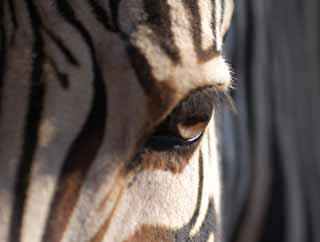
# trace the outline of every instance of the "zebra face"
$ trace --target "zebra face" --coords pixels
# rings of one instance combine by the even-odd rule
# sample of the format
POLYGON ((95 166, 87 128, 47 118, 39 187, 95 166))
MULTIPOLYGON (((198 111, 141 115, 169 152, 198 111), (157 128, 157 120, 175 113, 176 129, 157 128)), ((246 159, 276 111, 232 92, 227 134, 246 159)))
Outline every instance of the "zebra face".
MULTIPOLYGON (((133 115, 123 112, 131 126, 136 122, 137 127, 131 127, 124 131, 128 134, 137 131, 132 136, 135 141, 145 140, 173 110, 178 105, 195 91, 208 88, 220 93, 226 91, 230 85, 231 79, 229 69, 222 56, 222 40, 230 18, 231 5, 229 1, 210 1, 206 0, 200 1, 167 1, 130 0, 126 1, 116 1, 116 3, 96 2, 95 9, 99 3, 100 8, 109 10, 108 14, 114 17, 109 20, 109 28, 117 33, 104 38, 98 38, 105 43, 99 46, 106 46, 105 50, 99 51, 99 59, 105 62, 105 74, 108 78, 108 86, 115 85, 114 90, 123 90, 123 96, 119 95, 119 91, 111 92, 107 95, 117 94, 111 98, 115 104, 109 106, 117 108, 112 114, 117 114, 116 120, 125 120, 118 117, 119 105, 131 107, 134 102, 140 108, 132 110, 133 115), (136 89, 130 90, 135 84, 139 85, 136 89), (123 86, 127 87, 124 91, 123 86)), ((112 127, 120 126, 118 129, 113 129, 115 136, 124 137, 120 130, 124 130, 122 122, 116 121, 112 127)), ((205 106, 212 106, 212 98, 204 98, 201 103, 205 106)), ((134 147, 131 143, 128 147, 134 147)), ((115 146, 119 146, 118 142, 115 146)))
POLYGON ((230 20, 233 5, 227 0, 154 0, 30 1, 18 2, 5 0, 3 4, 2 30, 4 55, 5 71, 0 77, 3 82, 0 136, 0 159, 9 161, 1 163, 0 180, 0 241, 51 242, 96 242, 217 241, 221 239, 220 199, 221 195, 220 172, 214 123, 215 105, 221 95, 225 93, 230 85, 229 69, 222 56, 222 39, 230 20))

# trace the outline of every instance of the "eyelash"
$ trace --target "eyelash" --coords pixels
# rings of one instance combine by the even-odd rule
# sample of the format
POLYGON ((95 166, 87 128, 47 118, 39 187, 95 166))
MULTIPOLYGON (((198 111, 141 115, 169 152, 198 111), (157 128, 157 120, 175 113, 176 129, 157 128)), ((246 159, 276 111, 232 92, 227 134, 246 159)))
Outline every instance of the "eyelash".
MULTIPOLYGON (((173 134, 166 128, 162 130, 161 126, 165 125, 170 122, 170 117, 172 114, 163 122, 150 137, 144 145, 144 149, 148 149, 149 151, 168 152, 177 152, 184 148, 188 149, 193 147, 199 143, 205 131, 200 132, 199 135, 195 136, 188 140, 173 134)), ((212 95, 212 110, 218 110, 222 107, 226 106, 234 110, 234 108, 231 96, 226 92, 222 92, 211 88, 213 91, 214 95, 212 95)), ((187 117, 187 120, 190 121, 201 120, 208 123, 211 117, 212 113, 210 115, 205 117, 201 115, 197 114, 191 117, 187 117)), ((176 123, 174 122, 176 126, 180 122, 176 123)), ((204 89, 210 90, 208 87, 204 89)), ((197 106, 198 104, 194 104, 197 106)))
MULTIPOLYGON (((180 153, 180 150, 191 149, 197 145, 200 141, 205 131, 205 128, 201 131, 194 137, 190 137, 190 139, 185 139, 184 137, 180 137, 174 132, 172 127, 177 127, 179 124, 184 122, 187 123, 190 121, 195 123, 198 122, 203 122, 207 125, 211 117, 213 110, 221 110, 222 107, 227 106, 233 111, 235 110, 233 103, 232 98, 228 92, 222 92, 212 88, 203 88, 202 93, 205 92, 207 97, 211 97, 211 114, 206 111, 208 113, 201 113, 201 109, 202 108, 198 109, 199 105, 204 105, 198 102, 202 99, 195 98, 195 103, 192 102, 192 107, 196 112, 200 111, 200 113, 192 113, 190 117, 187 116, 183 119, 175 119, 175 114, 179 117, 181 116, 178 107, 184 108, 184 101, 172 112, 155 131, 149 138, 144 145, 143 150, 153 151, 158 152, 176 152, 180 153), (207 94, 211 92, 211 96, 207 94)), ((197 90, 192 93, 188 96, 191 97, 193 95, 197 96, 196 93, 201 91, 201 90, 197 90)))

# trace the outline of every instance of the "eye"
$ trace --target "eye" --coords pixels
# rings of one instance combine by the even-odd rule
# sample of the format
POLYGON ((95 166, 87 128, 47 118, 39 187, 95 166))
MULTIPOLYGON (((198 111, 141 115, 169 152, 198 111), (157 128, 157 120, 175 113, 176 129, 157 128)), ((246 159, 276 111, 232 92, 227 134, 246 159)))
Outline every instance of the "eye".
POLYGON ((178 149, 182 147, 190 146, 196 143, 200 140, 208 122, 198 122, 196 123, 182 122, 177 124, 175 128, 174 126, 174 130, 168 129, 161 129, 153 134, 148 141, 145 146, 147 148, 159 151, 171 150, 178 149))
POLYGON ((194 146, 199 143, 208 124, 212 114, 214 102, 214 94, 212 89, 203 89, 192 93, 179 104, 172 112, 156 129, 145 144, 146 149, 158 151, 178 151, 181 149, 194 146))
POLYGON ((213 112, 213 109, 216 109, 218 104, 228 103, 229 98, 226 93, 218 91, 212 87, 208 87, 190 93, 186 98, 177 105, 168 117, 163 120, 155 129, 136 156, 135 159, 128 164, 128 169, 134 169, 139 168, 138 170, 159 170, 169 171, 173 173, 181 173, 189 162, 190 159, 199 145, 202 138, 205 133, 213 112))

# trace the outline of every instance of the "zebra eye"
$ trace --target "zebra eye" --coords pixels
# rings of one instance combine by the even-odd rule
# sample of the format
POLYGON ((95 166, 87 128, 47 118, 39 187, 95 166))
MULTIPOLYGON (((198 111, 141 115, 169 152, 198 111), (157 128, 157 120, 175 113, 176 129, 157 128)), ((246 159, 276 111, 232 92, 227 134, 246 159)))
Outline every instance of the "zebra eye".
POLYGON ((214 100, 213 98, 212 91, 204 90, 197 91, 191 94, 177 106, 167 118, 158 126, 145 145, 146 148, 159 151, 171 150, 175 150, 197 144, 200 140, 207 126, 212 114, 214 100))
POLYGON ((140 169, 155 170, 160 169, 166 171, 170 171, 174 173, 181 173, 188 163, 199 146, 211 119, 214 109, 218 111, 220 104, 229 103, 229 100, 224 92, 219 91, 213 87, 207 87, 192 92, 174 108, 172 112, 158 125, 137 153, 135 157, 128 165, 129 169, 135 169, 137 166, 140 169))
POLYGON ((158 151, 178 149, 182 147, 185 147, 193 145, 199 142, 205 129, 207 125, 207 121, 195 121, 196 119, 192 118, 183 122, 177 123, 174 127, 166 125, 160 126, 158 130, 151 136, 145 146, 147 148, 154 150, 158 150, 158 151))

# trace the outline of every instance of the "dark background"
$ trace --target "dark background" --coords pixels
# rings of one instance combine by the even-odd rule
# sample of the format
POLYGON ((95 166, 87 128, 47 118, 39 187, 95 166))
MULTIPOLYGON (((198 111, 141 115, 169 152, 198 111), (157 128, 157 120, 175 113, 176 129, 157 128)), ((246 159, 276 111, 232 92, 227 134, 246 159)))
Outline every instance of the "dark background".
POLYGON ((231 30, 226 39, 226 53, 235 73, 235 89, 232 93, 238 110, 236 114, 225 112, 222 119, 222 146, 223 154, 225 194, 224 200, 225 216, 224 221, 227 241, 249 242, 253 241, 274 242, 320 242, 320 69, 320 0, 236 0, 236 9, 231 30), (268 173, 272 180, 263 185, 263 176, 268 173))

